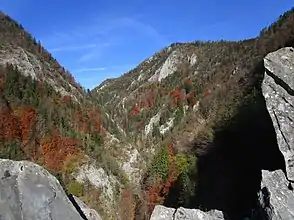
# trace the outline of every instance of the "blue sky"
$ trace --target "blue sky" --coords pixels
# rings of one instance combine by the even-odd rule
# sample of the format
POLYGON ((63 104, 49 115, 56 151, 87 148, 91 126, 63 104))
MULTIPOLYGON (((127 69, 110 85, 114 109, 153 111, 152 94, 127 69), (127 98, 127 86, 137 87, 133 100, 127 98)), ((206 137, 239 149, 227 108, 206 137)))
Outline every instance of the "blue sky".
POLYGON ((93 88, 107 78, 117 77, 131 69, 157 51, 174 42, 182 42, 198 40, 217 40, 221 39, 236 40, 253 37, 259 33, 260 29, 272 23, 280 14, 294 6, 293 0, 185 0, 181 1, 171 0, 95 0, 50 0, 46 1, 40 0, 0 0, 0 9, 19 22, 42 43, 65 68, 69 70, 82 85, 87 88, 93 88))

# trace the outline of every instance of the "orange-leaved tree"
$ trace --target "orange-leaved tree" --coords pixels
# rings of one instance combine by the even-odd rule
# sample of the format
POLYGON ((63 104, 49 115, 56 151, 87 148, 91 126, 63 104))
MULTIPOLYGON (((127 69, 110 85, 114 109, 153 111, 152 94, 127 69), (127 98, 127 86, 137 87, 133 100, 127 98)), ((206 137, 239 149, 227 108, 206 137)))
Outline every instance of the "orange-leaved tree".
POLYGON ((52 136, 49 138, 42 140, 41 144, 42 152, 44 156, 44 162, 46 167, 51 170, 55 172, 60 172, 68 156, 79 154, 81 150, 81 143, 77 140, 73 138, 63 137, 62 137, 56 132, 54 132, 52 136))
POLYGON ((22 136, 22 146, 23 150, 28 157, 30 158, 34 158, 36 155, 36 151, 35 142, 34 144, 35 137, 32 137, 32 136, 35 132, 37 120, 36 119, 36 112, 34 108, 29 106, 25 106, 20 109, 19 117, 22 136), (29 142, 31 137, 32 141, 30 144, 29 142), (31 148, 30 146, 31 143, 31 148))
POLYGON ((21 129, 20 129, 18 117, 12 114, 9 109, 5 109, 1 111, 0 112, 0 137, 2 140, 6 139, 4 140, 12 141, 17 139, 21 139, 21 129))
POLYGON ((149 210, 151 211, 154 209, 155 205, 161 204, 165 201, 164 200, 168 194, 171 186, 177 179, 179 175, 179 172, 175 162, 175 156, 172 143, 171 145, 170 143, 167 148, 166 145, 163 150, 158 153, 161 154, 157 157, 155 157, 155 160, 159 160, 153 163, 157 165, 153 168, 155 173, 153 178, 156 180, 152 183, 148 185, 146 194, 147 198, 146 199, 149 205, 149 210), (159 174, 158 173, 158 169, 165 169, 164 171, 159 174))
POLYGON ((120 202, 120 206, 119 204, 120 210, 120 216, 122 220, 134 220, 135 218, 135 201, 131 188, 125 188, 127 189, 123 189, 122 192, 120 202))

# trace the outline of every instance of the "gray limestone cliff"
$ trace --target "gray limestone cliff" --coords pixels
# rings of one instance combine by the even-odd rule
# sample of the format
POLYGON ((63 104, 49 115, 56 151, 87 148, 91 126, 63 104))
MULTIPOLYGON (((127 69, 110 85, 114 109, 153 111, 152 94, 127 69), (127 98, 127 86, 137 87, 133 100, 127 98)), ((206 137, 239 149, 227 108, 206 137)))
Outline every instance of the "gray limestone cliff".
POLYGON ((291 183, 294 179, 294 100, 294 49, 290 47, 286 47, 274 52, 270 53, 264 58, 265 74, 262 86, 262 90, 266 103, 267 109, 272 120, 276 135, 279 148, 285 159, 285 166, 284 170, 268 171, 262 171, 262 189, 268 194, 267 205, 267 210, 269 215, 269 219, 281 219, 285 220, 290 219, 294 219, 294 193, 291 185, 287 186, 288 184, 287 177, 291 183))
MULTIPOLYGON (((78 207, 70 201, 57 179, 47 171, 38 165, 28 161, 14 161, 6 159, 0 159, 0 219, 7 220, 78 220, 87 219, 86 216, 92 216, 91 220, 99 220, 100 218, 98 214, 89 209, 83 204, 82 207, 78 207)), ((75 204, 82 204, 80 201, 76 201, 75 204)))
MULTIPOLYGON (((280 220, 287 220, 294 219, 294 193, 291 183, 294 183, 294 93, 294 48, 287 47, 268 54, 264 59, 264 65, 265 69, 264 78, 261 87, 265 101, 267 110, 270 116, 276 135, 277 145, 284 158, 285 163, 283 168, 278 170, 261 170, 262 178, 258 198, 259 208, 252 211, 251 219, 280 220)), ((160 206, 156 206, 151 216, 151 220, 174 220, 187 219, 185 220, 225 219, 220 211, 214 210, 206 212, 196 209, 186 209, 181 207, 177 209, 160 206)), ((266 158, 266 151, 264 155, 266 158)))

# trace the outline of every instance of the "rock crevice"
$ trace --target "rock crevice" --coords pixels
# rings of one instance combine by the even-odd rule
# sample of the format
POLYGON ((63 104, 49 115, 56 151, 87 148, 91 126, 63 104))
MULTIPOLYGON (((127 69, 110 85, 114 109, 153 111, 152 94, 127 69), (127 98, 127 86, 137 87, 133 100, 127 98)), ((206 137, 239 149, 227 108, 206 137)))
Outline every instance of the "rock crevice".
POLYGON ((273 78, 275 83, 283 88, 290 96, 294 96, 294 90, 285 82, 280 78, 274 74, 274 73, 267 69, 265 69, 267 75, 273 78))

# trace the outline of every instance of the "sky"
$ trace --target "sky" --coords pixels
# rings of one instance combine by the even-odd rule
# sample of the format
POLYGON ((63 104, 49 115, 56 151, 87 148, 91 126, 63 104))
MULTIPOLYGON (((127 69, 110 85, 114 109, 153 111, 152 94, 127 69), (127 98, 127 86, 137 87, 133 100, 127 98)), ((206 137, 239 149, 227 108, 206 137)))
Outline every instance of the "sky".
POLYGON ((0 0, 0 10, 9 15, 18 22, 37 39, 41 41, 42 45, 58 60, 60 64, 70 71, 79 83, 86 88, 92 89, 106 79, 120 76, 159 50, 175 42, 186 42, 198 40, 239 40, 257 36, 262 28, 269 25, 274 21, 284 12, 294 6, 293 0, 184 0, 103 0, 51 0, 47 1, 39 0, 0 0))

